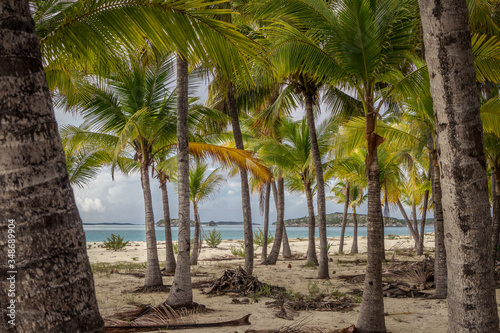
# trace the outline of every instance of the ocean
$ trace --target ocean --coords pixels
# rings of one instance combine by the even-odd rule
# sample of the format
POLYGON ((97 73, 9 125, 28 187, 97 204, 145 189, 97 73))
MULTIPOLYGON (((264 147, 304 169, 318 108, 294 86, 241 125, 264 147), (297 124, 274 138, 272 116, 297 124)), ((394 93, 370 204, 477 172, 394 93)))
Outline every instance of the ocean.
MULTIPOLYGON (((101 242, 106 240, 111 234, 120 235, 127 241, 145 241, 145 225, 84 225, 84 229, 87 242, 101 242)), ((214 228, 221 233, 222 239, 227 240, 243 240, 244 234, 242 225, 234 226, 220 226, 214 227, 202 226, 202 232, 208 233, 214 228)), ((287 227, 287 234, 289 238, 308 238, 308 227, 287 227)), ((407 227, 385 227, 385 235, 409 235, 409 231, 407 227)), ((327 227, 327 237, 340 237, 341 227, 327 227)), ((156 237, 158 241, 165 241, 165 232, 163 227, 156 227, 156 237)), ((358 236, 367 236, 367 227, 358 227, 358 236)), ((172 227, 172 239, 177 242, 178 232, 178 227, 172 227)), ((354 227, 346 227, 346 236, 352 236, 354 227)), ((434 226, 426 226, 425 233, 434 232, 434 226)), ((254 232, 264 227, 255 225, 253 227, 254 232)), ((275 227, 268 228, 274 237, 275 231, 275 227)), ((191 235, 195 234, 193 226, 191 229, 191 235)), ((316 237, 318 237, 318 230, 316 227, 316 237)))

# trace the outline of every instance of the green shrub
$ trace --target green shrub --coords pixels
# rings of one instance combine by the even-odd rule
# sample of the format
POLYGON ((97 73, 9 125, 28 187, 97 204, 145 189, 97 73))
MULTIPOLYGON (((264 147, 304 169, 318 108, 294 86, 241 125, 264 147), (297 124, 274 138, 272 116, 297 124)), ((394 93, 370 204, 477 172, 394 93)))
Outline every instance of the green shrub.
POLYGON ((221 233, 216 231, 214 228, 213 230, 208 233, 209 234, 204 234, 203 237, 205 241, 210 248, 216 248, 222 241, 221 233))
POLYGON ((396 239, 397 236, 396 235, 388 234, 387 237, 387 239, 392 240, 396 239))
MULTIPOLYGON (((259 227, 258 231, 254 232, 254 234, 253 241, 256 246, 256 248, 262 247, 263 246, 264 238, 264 233, 259 227)), ((269 244, 273 243, 274 239, 274 238, 270 232, 269 231, 268 238, 268 244, 269 244)))
POLYGON ((108 250, 114 250, 116 251, 121 249, 125 247, 129 242, 130 241, 124 241, 124 238, 119 235, 116 235, 112 233, 107 239, 107 240, 103 242, 104 247, 108 250))
POLYGON ((178 255, 178 244, 177 242, 173 242, 173 250, 176 255, 178 255))
POLYGON ((232 254, 233 255, 237 257, 245 257, 245 254, 244 243, 240 243, 240 248, 232 246, 231 245, 230 250, 232 254))

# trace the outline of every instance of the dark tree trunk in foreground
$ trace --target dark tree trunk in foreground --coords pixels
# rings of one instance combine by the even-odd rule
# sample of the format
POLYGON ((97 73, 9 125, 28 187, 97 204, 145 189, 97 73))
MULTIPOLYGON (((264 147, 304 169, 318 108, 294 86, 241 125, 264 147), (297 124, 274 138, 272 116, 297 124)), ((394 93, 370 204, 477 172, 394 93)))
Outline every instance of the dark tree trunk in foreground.
POLYGON ((353 241, 351 249, 351 253, 358 253, 358 234, 357 236, 358 228, 357 219, 356 208, 357 207, 353 206, 353 214, 352 212, 354 226, 353 237, 353 241))
POLYGON ((166 265, 165 269, 166 273, 174 273, 176 268, 175 253, 174 255, 173 247, 170 215, 168 195, 167 188, 167 182, 166 178, 160 175, 160 186, 162 195, 163 205, 164 219, 165 235, 166 257, 166 265))
POLYGON ((308 238, 307 261, 309 263, 313 263, 314 265, 318 265, 318 261, 316 252, 315 239, 315 215, 313 201, 313 193, 311 187, 311 183, 307 181, 304 181, 304 184, 307 202, 308 212, 308 238))
POLYGON ((179 220, 177 265, 170 293, 166 302, 170 305, 192 304, 193 298, 190 268, 190 211, 189 188, 189 154, 188 107, 188 61, 177 53, 177 150, 178 172, 178 212, 179 220))
POLYGON ((284 225, 284 179, 280 177, 277 181, 277 189, 274 182, 272 183, 273 193, 277 203, 277 218, 275 236, 272 248, 270 253, 268 257, 261 263, 267 265, 275 265, 278 258, 282 240, 284 225))
POLYGON ((466 0, 443 0, 434 2, 419 0, 420 7, 433 102, 437 135, 437 144, 441 176, 442 199, 445 227, 448 276, 448 332, 497 332, 499 327, 493 272, 491 237, 492 228, 488 192, 488 185, 477 88, 471 48, 471 38, 468 23, 468 9, 466 0))
POLYGON ((383 218, 381 209, 379 169, 377 154, 377 147, 381 142, 381 138, 374 132, 376 119, 376 115, 373 111, 373 104, 370 104, 366 118, 367 152, 368 188, 368 197, 367 234, 368 238, 367 251, 367 263, 363 294, 359 317, 358 316, 357 326, 361 332, 386 332, 385 324, 384 309, 382 286, 382 261, 384 257, 384 239, 383 218))
MULTIPOLYGON (((250 194, 247 171, 242 169, 241 168, 240 172, 242 203, 244 226, 245 259, 245 270, 249 275, 253 275, 254 250, 252 226, 251 208, 250 199, 250 194)), ((242 150, 244 149, 244 145, 240 127, 238 114, 234 97, 234 87, 230 82, 228 85, 228 106, 236 148, 242 150)))
POLYGON ((444 241, 444 226, 442 204, 442 197, 440 177, 440 172, 438 163, 437 152, 434 147, 434 142, 431 134, 428 137, 428 146, 430 151, 432 172, 432 193, 434 216, 435 240, 435 260, 434 271, 435 297, 443 299, 447 297, 447 274, 446 253, 444 241))
POLYGON ((318 144, 314 118, 314 113, 313 108, 314 104, 313 95, 310 91, 304 94, 305 100, 305 109, 309 131, 311 146, 311 151, 315 170, 317 185, 317 196, 318 218, 318 224, 320 247, 319 261, 318 274, 317 279, 325 279, 329 278, 328 265, 328 253, 327 244, 328 246, 326 231, 326 202, 322 163, 318 144))
POLYGON ((341 228, 340 243, 338 252, 339 254, 344 252, 343 246, 344 246, 345 231, 347 222, 347 218, 349 205, 350 187, 349 181, 348 183, 347 181, 346 188, 345 201, 344 208, 342 224, 341 228))
MULTIPOLYGON (((162 277, 159 265, 156 236, 155 233, 155 224, 153 212, 152 201, 149 177, 149 163, 145 162, 141 162, 141 178, 145 208, 145 222, 146 234, 147 256, 147 262, 145 278, 145 286, 159 286, 163 285, 162 277)), ((144 157, 142 158, 148 159, 148 157, 144 157)))
POLYGON ((497 259, 500 251, 496 251, 499 245, 500 227, 500 166, 500 161, 496 162, 493 171, 492 181, 493 203, 493 230, 492 243, 492 247, 497 259))
POLYGON ((200 240, 200 220, 198 210, 198 205, 195 203, 193 203, 193 207, 195 222, 194 234, 193 239, 193 248, 191 253, 190 262, 191 265, 197 265, 198 256, 199 254, 201 245, 200 240))
POLYGON ((103 322, 99 313, 94 290, 94 284, 86 249, 85 236, 68 177, 63 150, 52 108, 51 98, 45 78, 38 41, 30 14, 28 1, 20 0, 0 1, 0 69, 0 189, 0 293, 1 315, 0 332, 102 332, 103 322), (15 301, 15 327, 6 321, 14 319, 7 316, 11 311, 7 308, 11 300, 15 301), (11 284, 8 278, 15 275, 15 295, 8 295, 11 284), (8 258, 9 244, 15 244, 15 257, 8 258), (15 236, 9 240, 8 234, 15 236))
POLYGON ((271 187, 270 183, 266 183, 265 190, 265 196, 264 217, 264 229, 263 242, 262 255, 262 260, 265 260, 267 257, 268 237, 269 227, 269 215, 270 205, 271 187))

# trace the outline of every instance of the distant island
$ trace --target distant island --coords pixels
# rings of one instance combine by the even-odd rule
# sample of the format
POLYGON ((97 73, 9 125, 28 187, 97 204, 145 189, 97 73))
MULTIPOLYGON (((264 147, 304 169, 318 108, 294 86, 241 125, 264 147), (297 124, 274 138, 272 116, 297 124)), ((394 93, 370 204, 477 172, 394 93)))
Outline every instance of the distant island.
MULTIPOLYGON (((343 219, 343 213, 335 213, 327 214, 326 217, 328 227, 340 227, 343 219)), ((288 227, 308 227, 308 218, 306 215, 305 217, 289 219, 285 220, 285 225, 288 227)), ((384 218, 384 225, 390 227, 406 227, 407 225, 405 220, 393 218, 384 218)), ((211 221, 209 222, 202 222, 202 225, 207 226, 218 226, 239 225, 243 225, 243 222, 227 221, 219 221, 217 222, 211 221)), ((367 214, 357 214, 358 227, 367 227, 367 214)), ((354 226, 352 216, 352 214, 348 214, 347 221, 347 226, 354 226)), ((434 219, 429 217, 426 221, 426 225, 434 225, 434 219)), ((171 219, 171 225, 177 227, 178 225, 178 219, 171 219)), ((164 227, 164 220, 162 219, 155 224, 159 227, 164 227)), ((194 225, 195 221, 191 220, 191 225, 194 225)), ((263 225, 255 223, 252 225, 257 225, 261 226, 263 225)), ((420 225, 420 220, 418 220, 418 224, 420 225)), ((274 221, 272 225, 277 224, 274 221)), ((318 218, 316 215, 316 223, 318 218)))
POLYGON ((126 223, 122 223, 116 222, 106 223, 102 222, 104 223, 83 223, 83 225, 138 225, 140 224, 126 223))
MULTIPOLYGON (((343 213, 337 213, 326 214, 326 222, 327 226, 332 227, 341 227, 343 218, 343 213)), ((285 220, 285 225, 291 227, 304 227, 308 226, 308 216, 304 216, 306 217, 290 219, 285 220)), ((384 225, 390 227, 404 227, 408 225, 405 220, 393 218, 389 217, 390 218, 384 218, 384 225)), ((363 227, 367 226, 367 214, 356 214, 358 226, 363 227)), ((352 214, 347 214, 347 226, 355 226, 352 218, 352 214)), ((434 225, 434 219, 429 217, 426 221, 426 225, 434 225)), ((317 223, 318 215, 316 217, 316 225, 317 223)), ((420 220, 417 220, 417 221, 420 226, 420 220)), ((273 225, 276 223, 275 221, 273 225)))
MULTIPOLYGON (((210 222, 202 222, 200 223, 204 226, 218 226, 239 225, 243 225, 243 222, 229 221, 216 221, 218 222, 212 221, 208 221, 210 222)), ((178 220, 177 218, 173 218, 172 220, 171 218, 171 226, 176 227, 178 226, 178 220)), ((164 219, 160 219, 156 224, 157 227, 164 227, 164 219)), ((190 224, 193 225, 195 224, 195 221, 191 220, 190 219, 190 224)), ((253 225, 259 225, 261 224, 253 223, 253 225)))

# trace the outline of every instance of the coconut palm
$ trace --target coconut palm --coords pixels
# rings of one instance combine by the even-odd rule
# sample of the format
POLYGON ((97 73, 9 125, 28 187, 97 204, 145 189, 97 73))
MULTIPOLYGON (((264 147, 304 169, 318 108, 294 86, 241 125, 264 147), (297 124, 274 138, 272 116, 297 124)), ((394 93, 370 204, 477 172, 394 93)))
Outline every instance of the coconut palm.
POLYGON ((498 312, 494 294, 495 286, 492 269, 491 218, 488 197, 488 183, 486 173, 482 129, 476 82, 466 2, 460 2, 445 0, 438 4, 419 0, 424 35, 436 124, 437 137, 436 141, 440 152, 439 161, 441 168, 441 183, 443 191, 446 195, 442 200, 447 238, 446 252, 447 256, 448 274, 449 332, 468 332, 473 326, 476 331, 493 331, 498 329, 498 312), (456 36, 452 42, 443 42, 449 38, 450 34, 456 36), (431 26, 435 27, 432 33, 427 29, 431 26), (472 248, 467 244, 479 244, 472 248), (439 51, 441 56, 434 57, 439 51), (443 15, 434 15, 438 11, 443 15))
POLYGON ((191 255, 191 265, 196 265, 199 253, 201 249, 200 236, 200 227, 201 225, 199 213, 199 203, 213 196, 218 191, 225 180, 226 179, 218 174, 218 169, 209 172, 209 166, 197 160, 194 165, 189 174, 189 181, 190 197, 193 207, 195 222, 195 228, 193 245, 193 249, 191 255))
MULTIPOLYGON (((3 105, 0 114, 0 181, 3 190, 0 196, 0 229, 2 233, 0 241, 0 252, 4 259, 9 258, 8 231, 15 230, 15 258, 10 251, 10 257, 16 263, 3 260, 0 266, 1 272, 16 271, 15 326, 9 329, 27 332, 49 332, 60 331, 64 328, 77 332, 101 332, 103 325, 95 296, 93 279, 86 251, 84 232, 65 165, 65 158, 52 107, 51 98, 43 69, 41 55, 33 21, 30 14, 28 1, 0 1, 0 37, 2 45, 0 52, 3 70, 0 75, 0 84, 3 95, 3 105)), ((5 291, 1 293, 0 302, 7 305, 12 300, 5 291)), ((4 291, 9 290, 10 283, 5 277, 0 283, 4 291)), ((8 331, 7 316, 2 323, 2 330, 8 331)))

